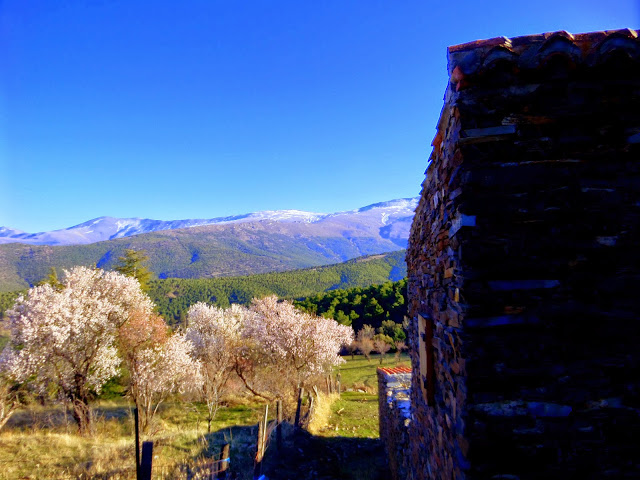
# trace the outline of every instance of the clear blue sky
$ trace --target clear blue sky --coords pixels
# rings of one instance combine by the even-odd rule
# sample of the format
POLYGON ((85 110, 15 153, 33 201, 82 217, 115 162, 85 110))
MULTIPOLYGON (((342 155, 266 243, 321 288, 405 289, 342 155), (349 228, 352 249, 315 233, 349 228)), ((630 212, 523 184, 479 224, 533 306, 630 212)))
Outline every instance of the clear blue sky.
POLYGON ((262 1, 0 0, 0 225, 32 232, 67 227, 101 215, 164 219, 205 218, 261 210, 290 208, 326 212, 350 209, 379 201, 418 195, 446 85, 446 46, 482 38, 523 35, 563 29, 576 32, 640 26, 639 0, 606 0, 507 2, 404 0, 262 1))

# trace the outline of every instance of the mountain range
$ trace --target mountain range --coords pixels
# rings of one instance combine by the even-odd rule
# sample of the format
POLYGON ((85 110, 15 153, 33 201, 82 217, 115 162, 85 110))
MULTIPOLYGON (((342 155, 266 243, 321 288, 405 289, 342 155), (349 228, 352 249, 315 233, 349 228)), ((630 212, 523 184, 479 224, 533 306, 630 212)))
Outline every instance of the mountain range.
POLYGON ((160 278, 206 278, 244 275, 311 267, 344 261, 361 256, 405 249, 417 198, 409 198, 378 203, 350 211, 326 214, 289 210, 260 212, 222 218, 171 221, 101 217, 66 229, 32 234, 0 227, 0 289, 9 291, 27 287, 42 279, 52 266, 60 269, 80 265, 96 265, 101 268, 111 269, 127 248, 142 250, 149 256, 148 267, 160 278))
POLYGON ((218 217, 209 219, 159 220, 140 218, 129 218, 99 217, 68 228, 38 233, 28 233, 7 227, 0 227, 0 243, 19 243, 37 245, 73 245, 93 243, 147 233, 211 225, 222 225, 268 221, 283 223, 309 223, 318 224, 338 222, 348 224, 354 219, 359 219, 354 223, 371 222, 380 222, 384 227, 403 217, 412 216, 417 203, 417 198, 393 200, 374 204, 356 210, 327 214, 293 210, 264 211, 224 217, 218 217))

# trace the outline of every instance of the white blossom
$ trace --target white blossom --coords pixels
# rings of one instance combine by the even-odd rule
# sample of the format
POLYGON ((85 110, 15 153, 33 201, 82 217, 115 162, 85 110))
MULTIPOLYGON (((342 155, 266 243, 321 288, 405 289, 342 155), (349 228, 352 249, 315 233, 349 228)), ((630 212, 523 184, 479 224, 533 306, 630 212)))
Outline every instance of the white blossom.
POLYGON ((99 392, 106 381, 117 374, 120 362, 115 342, 117 329, 133 311, 152 312, 153 304, 141 290, 137 280, 116 273, 82 267, 76 267, 69 271, 64 271, 63 288, 58 290, 47 284, 31 288, 26 297, 20 296, 8 314, 11 334, 10 348, 14 351, 9 367, 10 374, 20 382, 30 379, 43 394, 52 386, 67 400, 72 402, 76 418, 82 431, 90 421, 87 403, 92 391, 99 392))
POLYGON ((193 345, 183 334, 173 334, 163 343, 141 350, 137 356, 136 368, 130 372, 132 384, 136 385, 137 391, 137 401, 142 409, 142 425, 145 430, 156 413, 160 404, 172 393, 184 393, 188 391, 198 389, 202 381, 200 373, 201 363, 196 359, 192 358, 193 345))
POLYGON ((303 384, 308 376, 327 373, 334 366, 344 361, 339 354, 342 347, 354 341, 352 328, 338 324, 335 320, 308 314, 298 310, 289 301, 279 301, 275 295, 253 301, 251 309, 256 313, 256 317, 245 328, 245 334, 260 343, 276 364, 288 365, 295 373, 297 386, 303 384))
POLYGON ((201 362, 201 372, 202 376, 201 395, 208 408, 208 429, 210 430, 212 421, 222 398, 226 391, 228 381, 235 368, 237 357, 242 341, 242 332, 245 324, 252 315, 246 307, 234 304, 230 308, 224 309, 202 303, 197 303, 189 308, 187 322, 186 338, 194 345, 193 356, 201 362))

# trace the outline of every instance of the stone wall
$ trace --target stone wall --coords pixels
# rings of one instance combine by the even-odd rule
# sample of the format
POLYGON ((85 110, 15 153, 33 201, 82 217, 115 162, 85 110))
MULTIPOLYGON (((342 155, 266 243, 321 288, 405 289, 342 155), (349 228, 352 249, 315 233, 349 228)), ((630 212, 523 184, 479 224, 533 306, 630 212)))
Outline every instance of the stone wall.
POLYGON ((380 436, 384 443, 393 480, 402 480, 407 478, 406 450, 408 449, 408 427, 410 423, 410 403, 411 371, 410 367, 402 367, 388 368, 378 367, 377 372, 378 379, 380 436))
POLYGON ((640 41, 636 30, 624 30, 575 35, 561 32, 508 39, 503 37, 449 48, 449 84, 407 250, 411 356, 413 368, 412 407, 407 479, 435 479, 640 478, 640 350, 636 345, 640 336, 640 247, 640 41))

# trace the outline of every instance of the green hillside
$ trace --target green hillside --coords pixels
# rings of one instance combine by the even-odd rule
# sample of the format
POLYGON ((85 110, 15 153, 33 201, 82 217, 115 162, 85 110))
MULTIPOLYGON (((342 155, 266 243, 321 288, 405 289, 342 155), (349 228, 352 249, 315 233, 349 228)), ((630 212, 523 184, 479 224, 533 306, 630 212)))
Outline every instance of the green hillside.
POLYGON ((357 258, 340 264, 283 272, 279 272, 236 277, 229 277, 210 279, 170 279, 151 281, 149 294, 158 307, 159 313, 170 323, 180 323, 190 305, 201 301, 225 307, 232 303, 248 303, 252 298, 275 294, 282 298, 296 299, 311 296, 321 292, 358 286, 365 287, 403 278, 406 274, 406 265, 404 261, 405 250, 390 253, 357 258))
POLYGON ((360 330, 365 323, 377 329, 383 326, 383 322, 392 322, 398 325, 388 324, 389 331, 384 332, 391 337, 397 337, 396 329, 401 330, 401 325, 407 312, 406 297, 407 280, 404 278, 395 282, 389 281, 364 287, 360 286, 323 292, 293 302, 296 306, 310 313, 336 319, 341 324, 352 326, 355 331, 360 330))
MULTIPOLYGON (((339 264, 289 271, 268 273, 244 276, 198 279, 182 279, 174 278, 152 280, 149 285, 149 294, 158 307, 158 311, 169 323, 176 324, 180 322, 190 305, 200 301, 217 304, 224 307, 232 303, 247 303, 254 297, 275 294, 282 298, 298 299, 308 297, 323 292, 354 287, 363 287, 398 280, 406 276, 405 250, 390 253, 361 257, 339 264)), ((12 305, 19 292, 10 292, 0 293, 0 315, 12 305)), ((44 272, 36 281, 41 280, 48 272, 44 272)))

